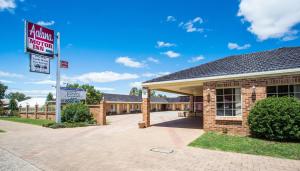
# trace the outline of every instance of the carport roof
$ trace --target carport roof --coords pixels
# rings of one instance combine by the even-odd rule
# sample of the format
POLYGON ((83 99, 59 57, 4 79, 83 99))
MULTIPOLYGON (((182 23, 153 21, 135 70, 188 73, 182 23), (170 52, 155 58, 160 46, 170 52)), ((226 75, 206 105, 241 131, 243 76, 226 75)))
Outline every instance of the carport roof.
POLYGON ((260 72, 272 71, 290 69, 295 69, 300 68, 300 47, 284 47, 282 48, 265 51, 246 54, 236 55, 230 56, 194 67, 176 72, 168 75, 163 76, 144 82, 145 83, 159 82, 189 79, 211 77, 218 76, 223 76, 239 74, 244 74, 260 72))
MULTIPOLYGON (((134 103, 138 102, 141 103, 142 101, 142 97, 140 96, 129 95, 115 94, 111 94, 105 93, 103 94, 103 98, 105 101, 112 102, 123 102, 134 103)), ((151 102, 158 103, 168 103, 185 102, 189 102, 189 97, 187 96, 180 96, 178 97, 172 97, 168 98, 158 97, 151 97, 150 100, 151 102)))

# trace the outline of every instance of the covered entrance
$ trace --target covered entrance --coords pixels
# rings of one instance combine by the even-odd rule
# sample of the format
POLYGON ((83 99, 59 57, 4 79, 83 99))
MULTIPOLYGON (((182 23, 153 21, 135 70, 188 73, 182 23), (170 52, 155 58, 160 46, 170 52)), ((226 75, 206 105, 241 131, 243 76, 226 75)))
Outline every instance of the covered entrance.
MULTIPOLYGON (((145 83, 143 91, 143 102, 142 107, 143 121, 144 127, 155 126, 177 127, 194 128, 199 128, 199 129, 203 128, 203 114, 204 110, 203 101, 203 87, 202 83, 192 84, 191 85, 176 83, 157 84, 145 83), (167 123, 154 123, 156 124, 151 123, 150 104, 150 90, 156 90, 171 93, 181 94, 183 96, 189 96, 189 103, 183 106, 183 111, 178 111, 178 119, 166 122, 167 123)), ((176 109, 176 104, 175 107, 176 109)))

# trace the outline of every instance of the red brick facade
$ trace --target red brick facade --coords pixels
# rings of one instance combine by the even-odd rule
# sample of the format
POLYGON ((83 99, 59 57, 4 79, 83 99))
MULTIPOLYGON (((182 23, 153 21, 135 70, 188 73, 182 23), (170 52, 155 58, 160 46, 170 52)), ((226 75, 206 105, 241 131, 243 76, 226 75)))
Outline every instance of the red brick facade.
POLYGON ((256 101, 266 98, 266 87, 272 85, 291 85, 300 83, 300 75, 293 75, 295 76, 290 76, 270 77, 266 78, 246 79, 235 80, 225 81, 219 81, 205 82, 203 85, 203 102, 204 108, 203 123, 205 131, 214 131, 240 135, 249 135, 249 128, 247 122, 248 115, 252 107, 256 101), (216 112, 216 88, 241 88, 241 92, 242 100, 241 98, 242 106, 242 117, 217 117, 216 112), (255 91, 253 91, 253 86, 255 87, 255 91))

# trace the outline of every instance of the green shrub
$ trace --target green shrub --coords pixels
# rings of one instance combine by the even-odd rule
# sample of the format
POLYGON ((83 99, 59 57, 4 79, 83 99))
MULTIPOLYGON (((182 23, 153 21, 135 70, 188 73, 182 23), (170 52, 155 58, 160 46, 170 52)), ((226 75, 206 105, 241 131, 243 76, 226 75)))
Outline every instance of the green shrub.
POLYGON ((263 138, 274 140, 300 140, 300 103, 297 99, 289 97, 270 97, 257 102, 250 112, 248 119, 250 130, 252 135, 263 138))
POLYGON ((51 123, 45 124, 42 126, 55 129, 62 128, 70 128, 81 127, 90 126, 91 124, 80 122, 73 123, 66 122, 62 123, 51 123))
POLYGON ((92 120, 92 116, 90 112, 88 107, 86 105, 82 104, 78 103, 80 104, 69 104, 63 109, 62 114, 62 122, 85 122, 90 123, 92 120))

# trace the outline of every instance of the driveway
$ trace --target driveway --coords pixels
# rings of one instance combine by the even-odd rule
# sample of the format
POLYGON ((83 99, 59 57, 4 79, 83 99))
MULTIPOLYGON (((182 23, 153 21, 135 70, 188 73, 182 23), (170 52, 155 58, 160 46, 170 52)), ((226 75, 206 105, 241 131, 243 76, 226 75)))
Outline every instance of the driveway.
POLYGON ((5 121, 0 121, 0 128, 8 132, 0 134, 0 170, 65 170, 169 170, 273 170, 300 170, 300 161, 250 155, 226 152, 208 150, 190 147, 186 145, 203 133, 198 120, 178 118, 176 112, 157 112, 151 114, 152 127, 145 129, 138 129, 137 124, 141 119, 141 114, 136 114, 109 116, 108 119, 111 125, 103 126, 95 126, 80 128, 56 129, 52 129, 36 126, 5 121))

